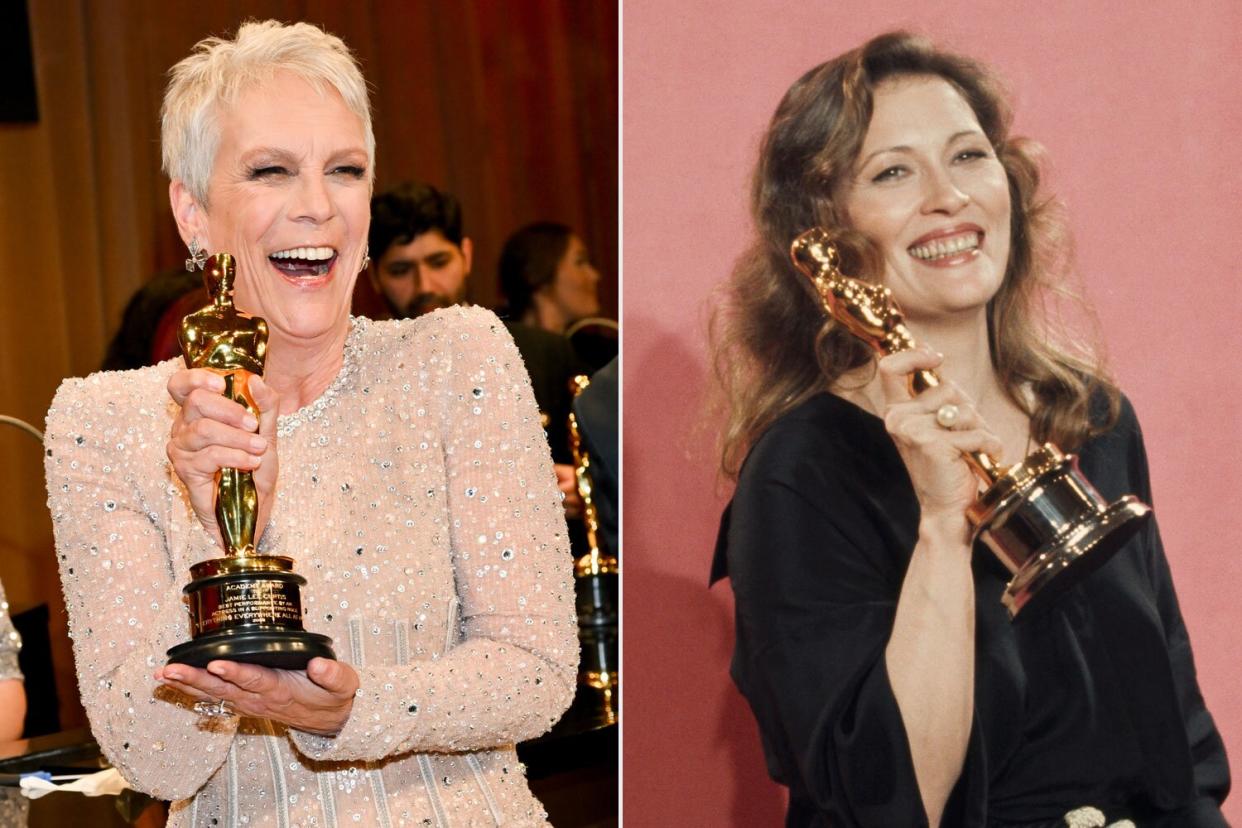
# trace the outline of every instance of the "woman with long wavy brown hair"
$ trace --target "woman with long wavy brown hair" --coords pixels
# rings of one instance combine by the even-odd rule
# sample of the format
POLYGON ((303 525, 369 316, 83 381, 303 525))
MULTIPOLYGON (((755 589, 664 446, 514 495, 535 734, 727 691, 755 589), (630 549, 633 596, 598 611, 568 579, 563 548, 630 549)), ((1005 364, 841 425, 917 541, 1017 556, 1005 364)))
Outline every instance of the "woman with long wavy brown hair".
POLYGON ((1190 649, 1154 521, 1099 572, 1013 624, 998 600, 1010 573, 989 554, 973 554, 965 510, 978 489, 962 452, 986 451, 1010 465, 1046 440, 1078 453, 1084 472, 1108 500, 1129 492, 1151 499, 1138 421, 1091 348, 1061 334, 1049 309, 1065 297, 1066 247, 1058 205, 1041 191, 1037 147, 1009 134, 1011 116, 999 83, 984 66, 905 33, 890 33, 805 73, 783 97, 763 142, 751 199, 757 237, 726 284, 713 328, 717 379, 727 406, 721 465, 738 486, 722 522, 716 572, 728 572, 737 599, 737 640, 732 673, 758 719, 771 774, 790 789, 789 826, 1098 825, 1132 818, 1140 825, 1225 825, 1218 806, 1230 783, 1223 745, 1198 691, 1190 649), (842 253, 844 271, 888 286, 918 341, 935 345, 874 360, 869 348, 824 314, 808 280, 789 262, 790 241, 814 225, 829 227, 842 253), (911 398, 904 378, 914 370, 935 368, 947 382, 911 398))

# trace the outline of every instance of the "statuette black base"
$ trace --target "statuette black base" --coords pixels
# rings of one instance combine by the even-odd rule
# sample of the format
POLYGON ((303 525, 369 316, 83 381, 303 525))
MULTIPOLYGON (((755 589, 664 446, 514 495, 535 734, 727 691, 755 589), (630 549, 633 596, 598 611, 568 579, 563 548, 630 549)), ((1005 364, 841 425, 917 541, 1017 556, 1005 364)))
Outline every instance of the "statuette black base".
POLYGON ((171 648, 167 654, 171 662, 203 667, 213 660, 227 660, 281 669, 303 670, 314 657, 335 658, 330 637, 306 631, 303 626, 300 588, 306 584, 305 578, 292 571, 293 561, 285 556, 241 555, 203 561, 191 567, 192 580, 183 590, 188 600, 192 640, 171 648))
POLYGON ((214 660, 227 660, 242 663, 256 664, 277 669, 304 670, 311 659, 317 657, 336 659, 329 636, 310 632, 229 630, 207 635, 171 648, 168 652, 169 663, 180 663, 202 668, 214 660))

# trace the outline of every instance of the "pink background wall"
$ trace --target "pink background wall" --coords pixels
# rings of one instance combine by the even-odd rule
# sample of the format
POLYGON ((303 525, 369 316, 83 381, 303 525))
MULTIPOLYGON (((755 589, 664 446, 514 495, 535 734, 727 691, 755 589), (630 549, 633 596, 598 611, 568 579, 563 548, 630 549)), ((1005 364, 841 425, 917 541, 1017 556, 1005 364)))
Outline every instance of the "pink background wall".
MULTIPOLYGON (((760 134, 782 92, 802 71, 888 28, 912 27, 996 66, 1015 89, 1018 131, 1041 140, 1051 153, 1051 186, 1068 204, 1089 297, 1098 309, 1113 368, 1143 421, 1152 468, 1156 506, 1199 664, 1201 684, 1236 764, 1242 753, 1242 695, 1234 692, 1241 626, 1242 525, 1242 244, 1242 6, 1232 0, 1196 3, 960 2, 844 2, 763 2, 746 11, 739 4, 691 0, 672 3, 624 2, 624 302, 625 357, 624 814, 626 825, 777 825, 783 816, 782 792, 766 778, 753 719, 726 675, 732 643, 732 603, 727 584, 706 591, 708 564, 724 494, 715 482, 709 436, 695 434, 706 375, 704 312, 709 291, 728 272, 749 231, 743 198, 760 134)), ((1225 806, 1229 819, 1242 823, 1241 793, 1225 806)))

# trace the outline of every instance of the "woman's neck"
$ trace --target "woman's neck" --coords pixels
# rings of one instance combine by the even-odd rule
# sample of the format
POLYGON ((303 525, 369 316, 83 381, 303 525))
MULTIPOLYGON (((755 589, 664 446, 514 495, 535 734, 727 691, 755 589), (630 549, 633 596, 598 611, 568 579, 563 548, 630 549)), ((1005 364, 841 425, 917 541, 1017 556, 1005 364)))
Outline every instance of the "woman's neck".
MULTIPOLYGON (((978 406, 1005 397, 993 365, 989 346, 985 311, 981 309, 976 318, 947 320, 905 320, 917 344, 929 346, 944 355, 944 361, 934 370, 943 380, 954 381, 978 406)), ((878 416, 883 415, 885 400, 879 377, 870 364, 841 376, 832 387, 833 392, 862 406, 878 416)))
MULTIPOLYGON (((942 380, 954 382, 969 398, 992 432, 1001 440, 1004 450, 999 460, 1005 464, 1017 462, 1027 454, 1031 437, 1029 415, 1010 398, 994 366, 989 345, 985 310, 981 309, 977 316, 963 320, 906 320, 916 342, 930 346, 945 356, 936 371, 942 380)), ((884 416, 885 400, 879 377, 869 366, 843 376, 833 387, 834 392, 879 416, 884 416)))
POLYGON ((568 321, 557 304, 537 295, 533 299, 532 304, 521 321, 554 333, 563 333, 568 325, 568 321))
POLYGON ((263 379, 281 395, 279 415, 289 415, 319 398, 340 372, 344 358, 344 345, 350 327, 347 323, 313 339, 290 339, 273 332, 268 344, 268 356, 263 379))
POLYGON ((918 343, 928 346, 944 355, 944 360, 936 370, 942 379, 952 381, 978 405, 997 396, 1002 389, 992 358, 988 335, 986 309, 981 309, 969 319, 937 320, 906 320, 907 325, 918 343))

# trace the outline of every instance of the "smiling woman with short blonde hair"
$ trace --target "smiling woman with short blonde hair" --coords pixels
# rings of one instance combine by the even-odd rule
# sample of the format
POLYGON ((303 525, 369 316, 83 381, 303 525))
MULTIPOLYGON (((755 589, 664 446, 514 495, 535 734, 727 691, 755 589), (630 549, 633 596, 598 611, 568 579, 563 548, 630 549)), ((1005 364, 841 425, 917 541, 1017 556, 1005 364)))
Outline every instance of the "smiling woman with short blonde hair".
POLYGON ((254 411, 222 395, 223 378, 175 359, 137 371, 104 373, 63 383, 49 412, 46 432, 48 489, 83 703, 104 753, 135 788, 174 802, 170 825, 546 824, 545 812, 530 791, 512 745, 548 730, 574 695, 578 649, 570 561, 559 491, 527 375, 504 325, 486 309, 456 307, 411 320, 372 323, 348 315, 355 279, 364 267, 375 150, 364 81, 344 43, 314 27, 270 22, 245 24, 234 39, 207 39, 173 70, 164 110, 164 155, 174 216, 193 267, 225 251, 236 261, 235 308, 266 320, 265 374, 248 379, 254 411), (201 667, 165 663, 167 650, 190 637, 181 592, 193 564, 221 556, 222 535, 213 507, 221 469, 251 471, 257 505, 255 534, 260 552, 296 558, 306 630, 331 636, 338 660, 316 657, 298 672, 218 660, 201 667))

